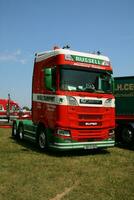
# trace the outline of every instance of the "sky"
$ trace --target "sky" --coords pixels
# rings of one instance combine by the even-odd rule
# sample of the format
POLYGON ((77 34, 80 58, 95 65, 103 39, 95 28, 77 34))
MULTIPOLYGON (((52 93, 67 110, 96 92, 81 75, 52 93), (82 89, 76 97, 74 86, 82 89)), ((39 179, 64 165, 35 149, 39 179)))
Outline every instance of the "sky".
POLYGON ((35 53, 50 50, 56 45, 62 47, 65 45, 69 45, 72 50, 87 52, 95 52, 99 51, 110 58, 113 68, 113 76, 130 76, 134 75, 134 0, 52 0, 54 1, 46 0, 0 0, 0 98, 7 98, 9 92, 12 99, 18 102, 21 107, 26 106, 31 106, 31 95, 32 77, 34 58, 35 53))

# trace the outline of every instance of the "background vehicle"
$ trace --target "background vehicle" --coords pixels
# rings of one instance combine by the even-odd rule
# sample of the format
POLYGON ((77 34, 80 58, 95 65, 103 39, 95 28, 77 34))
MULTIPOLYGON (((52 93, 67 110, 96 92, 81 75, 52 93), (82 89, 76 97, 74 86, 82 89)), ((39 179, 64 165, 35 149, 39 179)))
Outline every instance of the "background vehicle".
POLYGON ((113 80, 115 80, 115 92, 114 90, 115 95, 116 115, 116 139, 124 144, 134 144, 134 76, 130 76, 126 77, 117 77, 113 80))
POLYGON ((12 120, 18 118, 19 111, 19 107, 18 103, 14 102, 13 100, 7 99, 0 99, 0 121, 7 121, 12 120))
POLYGON ((32 87, 32 120, 14 120, 12 132, 13 137, 21 139, 25 138, 33 141, 37 143, 40 149, 44 150, 48 147, 61 150, 72 149, 81 149, 79 148, 88 149, 110 147, 114 146, 115 111, 114 98, 112 91, 113 82, 112 75, 112 69, 109 58, 105 56, 74 51, 67 49, 54 48, 53 50, 36 54, 34 65, 32 87))

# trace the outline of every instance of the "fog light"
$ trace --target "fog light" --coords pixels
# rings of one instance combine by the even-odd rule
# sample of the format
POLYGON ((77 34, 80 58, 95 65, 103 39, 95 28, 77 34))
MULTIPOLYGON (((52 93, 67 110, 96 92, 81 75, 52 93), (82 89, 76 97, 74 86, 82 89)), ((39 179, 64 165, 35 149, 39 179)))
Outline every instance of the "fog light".
POLYGON ((116 130, 112 129, 110 130, 109 131, 109 138, 114 139, 115 137, 115 131, 116 130))
POLYGON ((70 132, 71 131, 67 130, 58 129, 57 132, 58 135, 66 136, 70 137, 71 135, 70 136, 70 132))

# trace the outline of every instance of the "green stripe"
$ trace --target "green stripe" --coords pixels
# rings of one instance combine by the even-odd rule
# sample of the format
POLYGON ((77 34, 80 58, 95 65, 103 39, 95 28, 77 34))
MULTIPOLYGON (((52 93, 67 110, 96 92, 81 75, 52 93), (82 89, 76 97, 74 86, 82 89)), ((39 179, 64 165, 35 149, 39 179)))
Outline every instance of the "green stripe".
POLYGON ((102 65, 108 65, 104 63, 106 63, 106 61, 99 59, 87 57, 74 55, 71 55, 72 59, 77 62, 80 62, 93 64, 102 65))

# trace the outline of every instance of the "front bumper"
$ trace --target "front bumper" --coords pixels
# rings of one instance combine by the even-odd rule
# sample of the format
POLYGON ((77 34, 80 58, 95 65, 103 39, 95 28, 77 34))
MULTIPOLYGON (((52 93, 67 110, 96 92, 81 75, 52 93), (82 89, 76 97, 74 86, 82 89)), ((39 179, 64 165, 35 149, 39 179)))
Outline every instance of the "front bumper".
POLYGON ((79 149, 92 149, 103 148, 114 147, 115 143, 115 141, 113 140, 106 140, 108 141, 104 140, 106 141, 102 140, 104 141, 92 142, 74 142, 70 143, 72 142, 68 143, 57 143, 55 142, 54 144, 50 144, 49 147, 55 149, 60 150, 64 150, 79 149))

